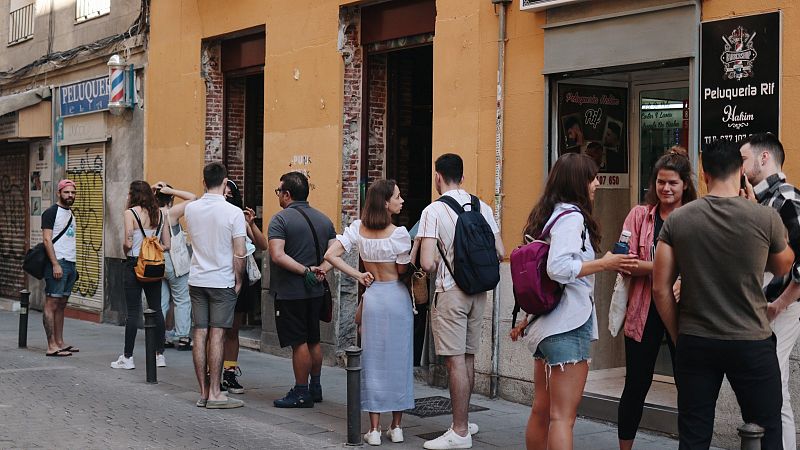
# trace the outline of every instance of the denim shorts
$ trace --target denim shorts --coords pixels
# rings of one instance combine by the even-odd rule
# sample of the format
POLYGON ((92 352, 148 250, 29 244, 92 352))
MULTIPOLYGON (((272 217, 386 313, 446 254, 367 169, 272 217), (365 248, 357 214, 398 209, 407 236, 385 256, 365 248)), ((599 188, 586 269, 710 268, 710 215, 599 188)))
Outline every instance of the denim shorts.
POLYGON ((593 326, 591 315, 585 324, 576 329, 550 336, 542 340, 539 344, 534 354, 534 358, 544 360, 547 365, 552 366, 575 363, 590 360, 590 351, 593 326))
POLYGON ((69 297, 78 276, 75 262, 60 259, 58 261, 63 273, 61 279, 54 279, 53 274, 52 266, 48 261, 45 265, 44 279, 45 281, 45 293, 47 297, 62 298, 69 297))

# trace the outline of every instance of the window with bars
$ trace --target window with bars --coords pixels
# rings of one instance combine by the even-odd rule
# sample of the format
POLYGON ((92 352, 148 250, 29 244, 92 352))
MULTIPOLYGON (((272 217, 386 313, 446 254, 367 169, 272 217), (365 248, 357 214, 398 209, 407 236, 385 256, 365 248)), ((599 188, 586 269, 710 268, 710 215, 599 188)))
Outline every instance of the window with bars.
POLYGON ((9 21, 9 34, 8 45, 13 45, 31 39, 34 33, 35 13, 35 4, 32 0, 28 2, 12 2, 9 21))
POLYGON ((110 0, 76 0, 76 23, 78 23, 93 19, 110 13, 110 0))

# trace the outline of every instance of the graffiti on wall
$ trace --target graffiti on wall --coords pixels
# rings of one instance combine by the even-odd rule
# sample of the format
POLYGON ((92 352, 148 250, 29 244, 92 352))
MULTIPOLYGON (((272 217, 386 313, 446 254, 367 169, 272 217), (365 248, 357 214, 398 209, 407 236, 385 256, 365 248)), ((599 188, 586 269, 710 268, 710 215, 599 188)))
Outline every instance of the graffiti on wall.
POLYGON ((73 289, 74 294, 87 298, 92 298, 102 304, 103 236, 103 218, 104 212, 103 195, 104 191, 103 170, 103 148, 99 147, 99 153, 94 149, 90 147, 76 149, 70 148, 67 176, 76 183, 76 198, 72 208, 77 226, 76 234, 77 266, 79 278, 73 289))
POLYGON ((0 194, 4 200, 0 204, 0 271, 3 275, 0 279, 0 295, 15 298, 19 295, 19 290, 23 288, 25 281, 24 274, 21 267, 26 249, 27 179, 27 158, 25 152, 10 152, 3 155, 4 161, 0 170, 0 194))

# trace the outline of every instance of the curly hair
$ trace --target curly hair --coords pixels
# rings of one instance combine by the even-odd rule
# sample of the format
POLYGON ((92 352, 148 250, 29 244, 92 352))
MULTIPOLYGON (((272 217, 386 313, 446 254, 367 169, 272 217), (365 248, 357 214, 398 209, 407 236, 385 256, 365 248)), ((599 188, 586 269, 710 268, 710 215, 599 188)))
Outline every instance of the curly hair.
POLYGON ((129 188, 128 203, 127 208, 131 208, 135 206, 140 206, 143 210, 147 211, 151 226, 156 227, 159 221, 160 211, 154 194, 153 193, 150 184, 142 180, 132 181, 129 188))

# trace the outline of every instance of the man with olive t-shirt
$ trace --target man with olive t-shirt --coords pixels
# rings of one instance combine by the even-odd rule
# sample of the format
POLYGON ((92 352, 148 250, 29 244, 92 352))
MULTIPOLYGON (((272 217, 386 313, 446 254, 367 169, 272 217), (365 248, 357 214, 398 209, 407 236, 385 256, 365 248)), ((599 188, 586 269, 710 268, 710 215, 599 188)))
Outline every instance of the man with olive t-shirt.
POLYGON ((787 245, 786 232, 780 217, 773 209, 759 205, 739 196, 743 161, 737 144, 722 139, 704 147, 702 154, 703 173, 710 191, 707 196, 684 206, 672 213, 665 222, 661 231, 655 257, 653 288, 657 310, 676 346, 675 378, 678 391, 678 422, 680 449, 709 449, 713 431, 716 403, 723 377, 727 377, 735 393, 745 422, 758 424, 766 430, 761 442, 762 449, 782 449, 781 422, 781 381, 775 341, 767 315, 767 302, 761 287, 765 269, 779 276, 788 272, 795 256, 787 245), (680 302, 676 303, 672 287, 679 269, 682 281, 680 302))

